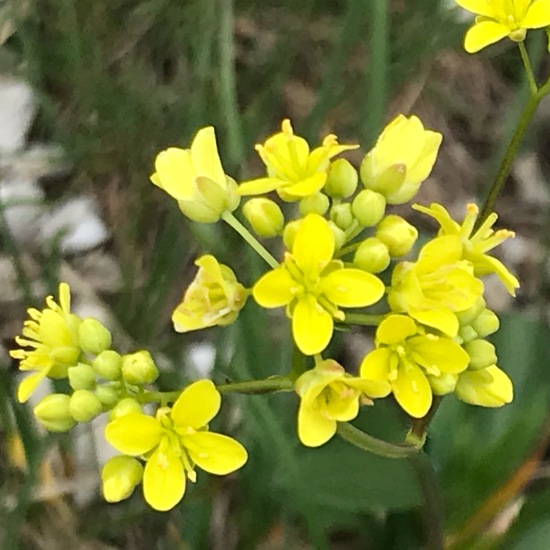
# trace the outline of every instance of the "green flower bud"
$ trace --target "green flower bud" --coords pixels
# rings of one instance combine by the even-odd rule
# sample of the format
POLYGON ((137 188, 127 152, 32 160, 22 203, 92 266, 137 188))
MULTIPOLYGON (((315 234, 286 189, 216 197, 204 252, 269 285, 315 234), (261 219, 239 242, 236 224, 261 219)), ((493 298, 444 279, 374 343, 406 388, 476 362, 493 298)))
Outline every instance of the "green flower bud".
POLYGON ((92 366, 95 372, 103 379, 112 381, 119 380, 121 376, 122 358, 120 354, 113 350, 105 350, 98 355, 93 361, 92 366))
POLYGON ((142 413, 142 408, 138 401, 132 398, 127 397, 119 401, 119 402, 109 413, 109 421, 112 421, 123 416, 130 414, 138 414, 142 413))
POLYGON ((103 488, 103 494, 106 501, 111 503, 118 502, 127 498, 131 495, 134 489, 141 481, 143 477, 143 466, 137 459, 129 456, 115 456, 107 461, 103 467, 101 475, 103 488))
POLYGON ((69 407, 69 411, 72 417, 78 422, 89 422, 99 415, 103 409, 102 403, 94 393, 88 390, 76 390, 71 397, 70 395, 69 407))
POLYGON ((389 265, 391 260, 387 246, 378 239, 374 237, 370 237, 363 241, 355 252, 354 263, 357 267, 371 273, 379 273, 385 270, 389 265))
POLYGON ((146 349, 132 354, 124 355, 122 359, 122 374, 125 381, 131 384, 138 385, 150 384, 156 380, 159 374, 158 370, 150 353, 146 349))
POLYGON ((478 338, 480 338, 478 334, 470 325, 466 325, 459 328, 458 336, 463 343, 469 342, 478 338))
POLYGON ((98 320, 91 318, 86 318, 80 324, 78 330, 79 345, 85 352, 93 354, 98 354, 107 349, 111 346, 112 340, 110 331, 98 320))
POLYGON ((383 195, 369 189, 365 189, 358 193, 352 203, 352 212, 359 224, 365 227, 372 227, 379 223, 384 216, 386 208, 386 200, 383 195))
POLYGON ((341 229, 345 231, 350 228, 354 221, 350 203, 340 203, 342 204, 335 205, 331 208, 330 219, 341 229))
POLYGON ((74 390, 86 389, 90 390, 94 388, 96 384, 96 375, 94 369, 89 365, 80 362, 77 366, 71 367, 68 370, 68 377, 70 386, 74 390))
POLYGON ((458 375, 451 373, 443 373, 439 376, 426 375, 431 387, 434 394, 437 395, 445 395, 450 393, 454 391, 458 380, 458 375))
POLYGON ((268 238, 277 236, 282 231, 284 224, 284 217, 280 207, 272 200, 264 198, 254 198, 247 201, 244 205, 242 210, 245 217, 253 229, 259 236, 268 238))
POLYGON ((294 242, 301 219, 295 220, 286 224, 283 233, 283 241, 285 246, 288 250, 292 250, 294 242))
POLYGON ((304 217, 310 213, 316 213, 324 217, 330 206, 330 200, 325 194, 321 193, 315 193, 317 194, 310 195, 301 200, 299 204, 299 208, 300 214, 304 217))
POLYGON ((95 393, 101 402, 104 408, 109 409, 115 405, 119 399, 120 393, 119 389, 111 385, 101 385, 96 388, 95 393))
POLYGON ((344 159, 339 159, 331 163, 328 177, 323 190, 327 195, 333 198, 346 198, 352 195, 356 190, 358 182, 358 174, 356 169, 352 166, 350 162, 344 159))
POLYGON ((418 236, 418 232, 416 228, 400 216, 394 215, 388 215, 379 223, 377 228, 376 237, 384 243, 388 248, 391 257, 399 257, 408 253, 415 243, 418 236))
POLYGON ((476 370, 483 369, 496 364, 497 360, 496 350, 494 345, 487 341, 482 339, 476 339, 463 345, 463 347, 470 357, 469 369, 476 370))
POLYGON ((407 169, 406 165, 398 163, 388 166, 383 172, 376 176, 372 172, 372 161, 367 154, 364 158, 360 167, 361 180, 367 189, 371 189, 387 196, 395 193, 403 184, 405 180, 407 169))
POLYGON ((496 314, 492 311, 488 309, 484 309, 473 322, 471 326, 477 333, 480 338, 483 338, 496 332, 499 328, 500 322, 496 314))
POLYGON ((461 312, 457 312, 456 315, 458 319, 461 326, 470 325, 480 314, 486 307, 486 303, 483 297, 481 295, 476 302, 472 307, 467 310, 461 312))
POLYGON ((46 429, 53 432, 65 432, 71 429, 76 423, 69 411, 69 403, 70 399, 69 395, 56 393, 47 396, 36 405, 33 410, 33 414, 46 429))
POLYGON ((341 248, 345 244, 346 240, 346 235, 344 231, 336 225, 333 221, 328 221, 329 225, 335 239, 335 249, 337 250, 341 248))

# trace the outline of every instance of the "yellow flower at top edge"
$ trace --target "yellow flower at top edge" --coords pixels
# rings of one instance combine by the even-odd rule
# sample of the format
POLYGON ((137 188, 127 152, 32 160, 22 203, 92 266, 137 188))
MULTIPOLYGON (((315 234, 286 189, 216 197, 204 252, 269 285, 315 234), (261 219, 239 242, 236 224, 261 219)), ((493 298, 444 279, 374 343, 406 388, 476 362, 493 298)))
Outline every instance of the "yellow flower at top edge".
POLYGON ((16 337, 16 343, 28 349, 18 349, 10 351, 11 357, 20 361, 19 368, 23 371, 37 371, 24 378, 18 388, 17 398, 21 402, 26 402, 43 379, 47 377, 56 378, 66 378, 68 368, 77 364, 81 351, 78 340, 78 328, 81 321, 78 317, 70 312, 70 287, 65 283, 60 283, 59 288, 59 305, 51 295, 46 298, 46 308, 40 311, 34 308, 28 310, 30 319, 24 322, 22 335, 16 337))
POLYGON ((386 397, 390 392, 390 384, 384 380, 372 380, 350 376, 342 366, 332 359, 328 359, 316 365, 314 369, 307 371, 298 378, 295 383, 295 389, 301 400, 298 416, 298 435, 303 444, 310 447, 317 447, 329 441, 336 434, 337 422, 351 421, 358 415, 360 400, 365 404, 372 404, 371 398, 386 397))
POLYGON ((155 159, 155 173, 151 175, 151 181, 177 200, 181 211, 191 220, 204 223, 213 223, 219 220, 222 214, 226 211, 232 212, 239 206, 240 198, 235 192, 237 185, 235 181, 225 174, 218 152, 214 127, 207 127, 200 130, 195 137, 189 149, 184 149, 172 147, 160 152, 155 159))
POLYGON ((392 310, 397 313, 406 313, 420 323, 436 329, 451 337, 456 337, 460 324, 455 313, 470 309, 482 295, 484 287, 482 281, 475 277, 473 265, 468 261, 462 259, 463 245, 461 238, 457 235, 445 235, 431 240, 421 249, 417 263, 401 262, 393 270, 391 284, 388 294, 388 302, 392 310))
POLYGON ((448 338, 422 333, 412 318, 402 315, 389 315, 379 326, 376 333, 376 349, 365 357, 360 368, 360 376, 368 379, 389 382, 393 393, 400 406, 413 418, 422 418, 429 411, 433 398, 433 392, 430 384, 429 377, 439 378, 446 375, 456 376, 467 369, 469 357, 459 344, 448 338))
POLYGON ((385 288, 380 279, 373 275, 359 269, 344 268, 343 262, 333 259, 335 248, 335 239, 328 222, 318 214, 308 214, 299 224, 291 252, 286 252, 284 262, 280 267, 268 272, 257 281, 252 290, 254 298, 259 305, 266 308, 274 308, 287 306, 287 313, 292 319, 292 333, 297 346, 304 355, 312 355, 320 353, 327 347, 332 336, 334 320, 345 321, 345 314, 338 307, 364 307, 374 304, 382 298, 385 288))
POLYGON ((336 136, 331 134, 325 137, 322 145, 311 151, 309 145, 305 139, 294 134, 290 120, 286 119, 282 123, 282 131, 268 138, 263 145, 257 145, 256 149, 267 168, 268 176, 242 183, 237 190, 239 195, 256 195, 276 191, 282 199, 289 202, 298 200, 316 193, 322 189, 326 181, 331 159, 344 151, 358 148, 358 145, 339 145, 336 136))
POLYGON ((461 225, 453 220, 446 209, 441 204, 433 203, 428 207, 413 204, 413 208, 434 218, 441 226, 439 235, 457 235, 461 238, 463 245, 462 259, 470 261, 474 268, 474 275, 478 277, 494 273, 498 276, 510 294, 515 297, 515 289, 520 287, 519 281, 506 267, 501 261, 487 254, 491 250, 506 240, 515 236, 514 232, 504 229, 496 231, 492 229, 499 216, 495 213, 490 214, 478 230, 473 230, 478 217, 479 209, 475 204, 468 204, 466 215, 461 225))
POLYGON ((182 301, 173 312, 172 319, 176 332, 187 332, 217 325, 225 326, 235 321, 240 310, 245 305, 249 292, 238 281, 233 271, 227 266, 219 263, 213 255, 206 255, 197 259, 195 263, 199 268, 198 272, 186 291, 182 301))
POLYGON ((116 419, 108 424, 105 431, 107 441, 120 452, 127 456, 143 457, 146 463, 143 473, 143 490, 145 499, 155 510, 166 511, 174 507, 183 498, 186 488, 186 479, 195 482, 196 478, 195 466, 211 474, 226 475, 242 467, 247 460, 247 452, 242 445, 230 437, 208 431, 207 425, 218 413, 221 403, 221 397, 211 380, 201 380, 192 384, 185 389, 172 407, 161 407, 157 412, 155 417, 132 413, 116 419))
POLYGON ((458 5, 476 15, 475 22, 466 34, 464 44, 465 50, 470 53, 474 53, 506 37, 516 42, 520 42, 524 40, 528 29, 536 29, 550 25, 550 0, 456 0, 458 5))

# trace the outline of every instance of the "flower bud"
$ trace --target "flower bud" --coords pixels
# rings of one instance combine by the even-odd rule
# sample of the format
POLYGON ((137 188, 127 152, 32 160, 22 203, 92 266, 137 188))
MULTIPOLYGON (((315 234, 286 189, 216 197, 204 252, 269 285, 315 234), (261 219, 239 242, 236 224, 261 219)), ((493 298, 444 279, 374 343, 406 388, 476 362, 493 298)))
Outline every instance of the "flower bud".
POLYGON ((277 236, 282 231, 284 224, 284 217, 280 207, 272 200, 264 198, 254 198, 247 201, 244 205, 242 211, 245 217, 255 232, 258 236, 268 238, 277 236))
POLYGON ((119 389, 112 385, 101 385, 96 388, 95 393, 101 402, 104 408, 109 409, 115 405, 119 399, 120 393, 119 389))
POLYGON ((283 233, 283 242, 287 250, 292 250, 294 242, 298 230, 299 224, 303 220, 299 219, 290 222, 286 224, 283 233))
POLYGON ((121 400, 119 402, 109 413, 109 421, 112 421, 123 416, 130 414, 139 414, 143 412, 141 406, 137 400, 128 397, 121 400))
POLYGON ((141 482, 143 475, 143 466, 136 458, 121 455, 113 457, 104 464, 101 474, 103 489, 103 494, 106 501, 111 503, 118 502, 127 498, 131 495, 135 487, 141 482))
POLYGON ((321 193, 316 193, 306 197, 301 200, 299 204, 299 208, 300 214, 304 217, 310 213, 315 213, 324 216, 328 210, 330 206, 330 200, 325 194, 321 193))
POLYGON ((369 189, 365 189, 358 193, 352 203, 352 212, 359 224, 365 227, 372 227, 379 223, 384 216, 386 208, 386 201, 383 195, 369 189))
POLYGON ((96 355, 107 349, 111 346, 112 340, 110 331, 99 321, 93 318, 85 318, 80 324, 78 330, 78 335, 80 347, 86 352, 96 355))
POLYGON ((119 380, 121 376, 122 358, 120 354, 113 350, 105 350, 98 355, 92 362, 92 367, 96 374, 105 380, 114 381, 119 380))
POLYGON ((470 325, 480 314, 486 307, 486 303, 483 297, 481 295, 474 305, 470 308, 464 311, 456 313, 458 319, 461 326, 470 325))
POLYGON ((496 314, 492 311, 488 309, 484 309, 473 322, 471 326, 477 333, 480 338, 483 338, 492 334, 498 330, 500 325, 500 322, 496 314))
POLYGON ((346 240, 346 236, 345 232, 332 221, 328 221, 329 225, 335 239, 335 249, 338 250, 345 244, 346 240))
POLYGON ((497 360, 496 350, 494 345, 487 341, 482 339, 476 339, 463 345, 463 347, 470 357, 469 369, 478 370, 483 369, 496 364, 497 360))
POLYGON ((340 203, 342 204, 335 205, 331 208, 330 219, 341 229, 345 231, 350 228, 354 221, 354 218, 351 209, 351 203, 340 203))
POLYGON ((146 349, 132 354, 124 355, 122 359, 122 374, 125 381, 130 384, 137 385, 143 385, 152 383, 157 379, 159 372, 150 353, 146 349))
POLYGON ((71 429, 76 423, 69 411, 69 405, 70 397, 65 394, 56 393, 48 395, 37 404, 33 410, 33 414, 46 429, 53 432, 65 432, 71 429))
POLYGON ((432 389, 432 392, 436 395, 445 395, 450 393, 454 391, 458 380, 458 375, 453 373, 442 373, 440 376, 426 375, 432 389))
POLYGON ((355 252, 354 260, 354 264, 361 269, 373 274, 383 272, 389 265, 391 260, 387 246, 381 241, 373 236, 363 241, 355 252))
POLYGON ((469 369, 460 374, 455 393, 459 399, 469 404, 487 407, 500 407, 513 401, 513 385, 507 374, 494 365, 484 369, 475 371, 469 369))
POLYGON ((477 332, 469 325, 465 325, 467 326, 460 327, 459 330, 458 335, 459 337, 462 341, 462 343, 469 342, 478 338, 479 338, 479 336, 477 332))
POLYGON ((398 257, 407 254, 413 246, 418 236, 418 232, 416 228, 400 216, 394 215, 388 215, 379 223, 377 228, 376 237, 387 246, 391 257, 398 257))
POLYGON ((78 422, 89 422, 102 413, 103 407, 101 401, 94 393, 88 390, 77 390, 70 396, 69 405, 69 411, 72 417, 78 422))
POLYGON ((356 169, 352 166, 350 162, 344 159, 339 159, 331 163, 328 177, 323 190, 329 197, 336 198, 346 198, 354 194, 357 187, 358 181, 358 174, 356 169))
POLYGON ((70 386, 74 390, 86 389, 90 390, 94 388, 96 384, 96 375, 93 368, 89 365, 80 362, 77 366, 71 367, 68 370, 68 377, 70 386))

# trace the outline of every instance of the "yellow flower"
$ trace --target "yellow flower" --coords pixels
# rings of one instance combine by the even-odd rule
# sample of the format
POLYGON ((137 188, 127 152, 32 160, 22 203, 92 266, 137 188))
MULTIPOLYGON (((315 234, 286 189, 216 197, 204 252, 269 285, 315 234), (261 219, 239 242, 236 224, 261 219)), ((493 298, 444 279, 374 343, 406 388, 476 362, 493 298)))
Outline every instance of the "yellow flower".
POLYGON ((314 194, 321 190, 326 183, 331 159, 344 151, 359 148, 355 145, 339 145, 336 136, 332 135, 326 136, 321 146, 311 151, 307 141, 303 138, 294 134, 290 121, 286 118, 282 123, 282 131, 268 138, 264 145, 257 145, 256 149, 267 168, 268 176, 242 183, 237 190, 240 195, 255 195, 276 191, 284 201, 295 201, 314 194))
POLYGON ((415 115, 408 118, 403 115, 398 115, 384 129, 375 146, 363 159, 360 170, 361 179, 365 187, 384 195, 388 204, 402 204, 410 200, 418 191, 423 181, 427 179, 434 165, 442 139, 442 134, 425 129, 421 121, 415 115))
POLYGON ((459 399, 469 404, 477 405, 485 407, 500 407, 513 401, 513 385, 507 374, 495 365, 493 365, 481 370, 468 370, 460 374, 456 387, 455 393, 459 399))
POLYGON ((199 268, 198 272, 185 293, 182 301, 173 312, 172 319, 176 332, 187 332, 217 325, 225 326, 235 321, 240 310, 245 304, 249 292, 238 282, 234 273, 228 266, 218 263, 217 259, 211 255, 206 255, 197 259, 195 263, 199 268))
POLYGON ((313 355, 322 352, 327 346, 333 334, 333 318, 344 322, 346 314, 337 307, 363 307, 371 305, 380 300, 384 293, 384 285, 377 277, 361 270, 344 268, 342 261, 332 259, 335 249, 335 239, 328 222, 320 215, 311 213, 300 221, 292 247, 292 253, 286 252, 284 262, 280 267, 268 272, 259 279, 254 286, 252 292, 257 304, 268 309, 287 306, 287 315, 292 318, 292 331, 297 346, 305 355, 313 355))
POLYGON ((178 201, 181 211, 192 220, 205 223, 217 222, 225 211, 231 212, 239 206, 240 198, 235 192, 237 185, 233 179, 226 175, 222 166, 217 147, 214 127, 205 127, 198 132, 191 145, 190 149, 168 148, 157 155, 155 162, 155 172, 151 177, 152 182, 178 201))
POLYGON ((456 0, 459 6, 477 15, 475 22, 465 36, 464 46, 467 52, 474 53, 506 37, 516 42, 524 41, 528 29, 542 28, 550 24, 550 0, 456 0))
POLYGON ((196 465, 209 473, 220 475, 226 475, 242 467, 247 459, 247 453, 243 446, 232 438, 221 434, 209 432, 207 425, 218 413, 221 402, 220 394, 210 380, 200 380, 187 387, 182 393, 171 409, 165 406, 158 410, 155 417, 132 413, 118 418, 108 424, 105 431, 106 438, 113 447, 123 454, 136 457, 141 456, 146 462, 143 474, 143 490, 145 499, 155 510, 164 511, 171 509, 183 498, 186 487, 186 478, 193 482, 196 480, 196 465))
POLYGON ((458 344, 448 338, 422 333, 412 318, 402 315, 391 315, 382 321, 376 332, 376 349, 365 357, 360 368, 360 376, 372 380, 388 381, 399 405, 412 417, 421 418, 426 415, 432 403, 433 395, 428 376, 438 378, 463 372, 468 366, 469 356, 458 344))
POLYGON ((420 323, 436 329, 454 338, 458 334, 459 323, 455 313, 467 310, 474 305, 483 292, 483 283, 473 275, 473 267, 471 263, 461 259, 463 247, 461 238, 457 235, 448 235, 433 239, 421 249, 417 263, 402 262, 395 267, 392 274, 391 286, 388 292, 388 301, 392 310, 398 313, 406 313, 420 323))
POLYGON ((24 322, 22 336, 17 336, 15 340, 19 345, 29 349, 18 349, 10 351, 11 357, 20 361, 19 368, 23 371, 37 371, 25 378, 19 385, 17 397, 20 402, 26 402, 43 379, 47 377, 58 379, 67 377, 68 368, 77 365, 81 351, 78 341, 78 328, 81 321, 78 317, 70 312, 70 287, 65 283, 60 283, 59 288, 59 305, 51 295, 46 298, 46 308, 41 311, 33 308, 28 310, 30 319, 24 322))
POLYGON ((298 435, 303 444, 310 447, 317 447, 324 444, 332 438, 336 432, 338 422, 345 422, 355 419, 359 412, 359 403, 361 399, 364 404, 372 404, 370 397, 378 398, 387 396, 390 391, 390 386, 387 381, 371 380, 350 376, 336 361, 329 359, 320 363, 313 369, 306 372, 295 381, 295 389, 301 400, 298 416, 298 435))
POLYGON ((458 235, 461 239, 463 246, 462 259, 469 261, 473 266, 475 276, 479 277, 493 273, 498 276, 511 295, 515 296, 515 289, 520 286, 518 280, 504 265, 501 261, 487 254, 491 250, 507 239, 515 236, 514 232, 504 229, 495 231, 492 228, 498 218, 496 213, 490 214, 478 230, 474 231, 474 227, 478 217, 479 209, 475 204, 468 204, 466 215, 461 225, 453 220, 446 209, 440 204, 432 203, 429 208, 419 205, 413 205, 413 208, 436 219, 441 227, 439 235, 458 235))

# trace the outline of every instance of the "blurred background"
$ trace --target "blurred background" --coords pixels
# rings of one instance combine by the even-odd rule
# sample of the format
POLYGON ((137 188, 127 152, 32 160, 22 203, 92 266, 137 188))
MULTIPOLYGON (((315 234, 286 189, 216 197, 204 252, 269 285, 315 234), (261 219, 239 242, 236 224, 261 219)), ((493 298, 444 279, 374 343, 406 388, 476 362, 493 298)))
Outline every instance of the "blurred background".
MULTIPOLYGON (((77 314, 97 317, 110 327, 120 351, 149 348, 162 368, 160 387, 173 390, 198 377, 210 376, 220 382, 287 372, 292 352, 285 322, 250 303, 234 326, 186 335, 174 334, 169 316, 195 272, 194 258, 209 251, 233 268, 246 285, 263 267, 226 227, 191 224, 179 213, 176 203, 148 182, 156 152, 170 145, 187 146, 199 127, 214 123, 226 171, 238 179, 260 174, 261 166, 252 146, 278 130, 282 118, 291 117, 296 131, 314 143, 331 131, 343 141, 362 144, 347 157, 358 165, 387 121, 398 113, 417 114, 427 127, 443 133, 444 141, 436 168, 417 198, 419 203, 441 202, 460 218, 468 201, 482 201, 529 91, 514 44, 502 42, 473 57, 462 51, 462 37, 471 19, 450 0, 1 0, 0 5, 0 380, 0 548, 39 550, 303 549, 412 550, 426 548, 429 533, 444 529, 448 549, 550 549, 550 493, 546 455, 550 435, 548 327, 550 203, 548 182, 550 139, 550 101, 542 103, 498 205, 501 225, 519 234, 498 250, 523 284, 514 304, 498 283, 487 281, 488 304, 501 316, 502 326, 495 338, 501 366, 512 377, 516 391, 514 403, 500 410, 476 409, 447 396, 432 423, 426 447, 439 477, 444 516, 426 508, 418 474, 408 461, 370 457, 336 440, 316 451, 302 448, 295 433, 296 395, 228 397, 214 427, 236 436, 247 448, 251 459, 238 474, 222 479, 202 474, 175 511, 156 514, 143 501, 140 489, 126 502, 109 506, 100 495, 98 468, 113 453, 102 437, 103 419, 67 435, 45 434, 35 426, 29 409, 13 402, 18 369, 7 354, 31 304, 39 307, 62 279, 72 286, 77 314)), ((377 436, 398 441, 408 429, 407 420, 390 399, 362 412, 357 424, 377 436)), ((353 371, 372 342, 367 329, 337 339, 332 350, 353 371)), ((550 71, 545 32, 533 32, 527 44, 542 79, 550 71)), ((434 225, 414 217, 407 205, 400 209, 430 235, 434 225)))

